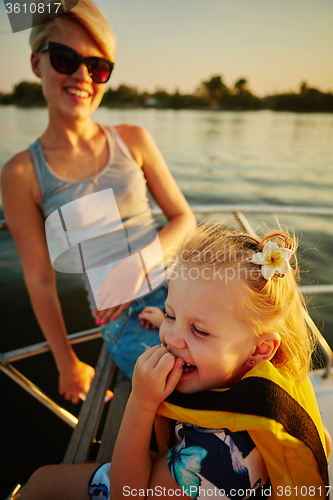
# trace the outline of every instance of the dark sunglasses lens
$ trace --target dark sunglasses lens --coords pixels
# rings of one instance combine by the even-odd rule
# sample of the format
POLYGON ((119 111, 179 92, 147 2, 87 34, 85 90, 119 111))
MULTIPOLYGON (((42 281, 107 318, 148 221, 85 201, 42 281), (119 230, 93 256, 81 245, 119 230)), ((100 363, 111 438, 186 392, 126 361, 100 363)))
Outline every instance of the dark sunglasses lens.
POLYGON ((99 83, 103 83, 107 82, 110 77, 112 70, 113 66, 109 61, 98 58, 90 58, 88 65, 88 69, 94 82, 99 83))
POLYGON ((51 49, 50 55, 51 63, 54 68, 59 72, 65 74, 70 74, 76 71, 79 65, 79 61, 75 52, 66 48, 56 47, 51 49))

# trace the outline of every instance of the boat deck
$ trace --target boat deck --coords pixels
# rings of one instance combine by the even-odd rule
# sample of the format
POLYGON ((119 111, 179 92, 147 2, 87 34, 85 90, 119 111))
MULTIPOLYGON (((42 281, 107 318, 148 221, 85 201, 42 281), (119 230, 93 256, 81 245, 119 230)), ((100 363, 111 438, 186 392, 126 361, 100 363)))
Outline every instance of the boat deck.
POLYGON ((97 463, 111 461, 112 454, 124 411, 131 388, 131 382, 116 366, 110 358, 106 345, 104 343, 96 366, 95 375, 89 392, 85 401, 82 406, 77 425, 74 430, 63 461, 64 464, 84 463, 90 461, 92 451, 95 451, 95 459, 97 463), (114 394, 112 400, 108 403, 109 407, 103 429, 101 440, 97 443, 95 438, 99 427, 102 414, 104 407, 103 403, 106 390, 111 386, 114 394))

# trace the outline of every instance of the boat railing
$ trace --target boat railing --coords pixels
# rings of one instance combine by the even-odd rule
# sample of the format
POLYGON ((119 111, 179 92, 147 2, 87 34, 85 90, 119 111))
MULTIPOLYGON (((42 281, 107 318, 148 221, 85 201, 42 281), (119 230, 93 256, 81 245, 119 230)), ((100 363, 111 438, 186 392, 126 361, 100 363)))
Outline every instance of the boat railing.
MULTIPOLYGON (((53 400, 38 387, 28 379, 12 365, 13 362, 49 351, 48 343, 45 341, 33 345, 17 349, 0 354, 0 370, 2 371, 25 390, 38 400, 69 425, 74 428, 78 422, 77 418, 53 400)), ((227 204, 225 205, 195 205, 191 207, 194 213, 200 215, 220 213, 231 213, 242 229, 252 235, 256 235, 255 231, 245 215, 245 213, 266 213, 298 215, 333 216, 333 208, 309 207, 278 206, 270 205, 247 205, 227 204)), ((316 336, 316 340, 322 353, 325 366, 324 376, 329 377, 333 361, 333 354, 330 347, 309 316, 307 315, 306 319, 311 330, 315 332, 316 336)), ((84 342, 101 336, 101 332, 99 328, 95 328, 69 335, 69 341, 73 344, 84 342)), ((298 289, 305 294, 314 294, 333 293, 333 284, 319 285, 302 286, 298 289)), ((5 220, 0 220, 0 231, 8 230, 7 225, 5 220)), ((162 211, 156 208, 153 212, 156 216, 161 215, 162 211)))

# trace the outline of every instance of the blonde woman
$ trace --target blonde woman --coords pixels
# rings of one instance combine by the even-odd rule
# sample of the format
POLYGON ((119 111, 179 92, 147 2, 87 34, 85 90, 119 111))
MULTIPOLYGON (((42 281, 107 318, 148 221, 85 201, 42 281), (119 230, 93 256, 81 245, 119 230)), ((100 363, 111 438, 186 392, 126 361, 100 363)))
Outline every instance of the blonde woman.
MULTIPOLYGON (((32 71, 41 81, 48 108, 48 126, 41 136, 30 148, 15 155, 2 170, 3 202, 6 220, 19 252, 32 305, 41 328, 49 344, 59 371, 59 392, 74 403, 78 402, 80 393, 87 393, 94 373, 93 368, 79 360, 69 343, 55 284, 55 273, 50 260, 45 233, 45 219, 68 203, 112 188, 123 226, 147 226, 157 229, 164 259, 170 256, 169 248, 177 242, 187 229, 195 224, 194 216, 170 173, 160 152, 147 130, 140 127, 128 125, 109 126, 96 123, 90 117, 100 103, 114 65, 116 40, 106 18, 91 0, 81 0, 74 8, 56 19, 33 28, 30 35, 32 71), (167 224, 162 229, 152 215, 146 192, 146 185, 167 218, 167 224)), ((107 329, 106 337, 110 345, 111 354, 127 374, 131 375, 136 358, 144 349, 144 344, 155 345, 156 339, 140 337, 146 331, 137 318, 136 301, 132 302, 130 312, 128 300, 111 307, 95 307, 89 284, 86 284, 91 308, 95 313, 96 323, 107 329), (116 342, 112 333, 113 329, 118 329, 116 342), (129 342, 126 336, 128 330, 133 334, 129 342), (133 332, 133 323, 138 328, 133 332)), ((145 297, 148 305, 162 306, 167 291, 163 286, 145 297)), ((114 223, 114 214, 105 210, 94 222, 102 233, 104 227, 114 223)), ((132 289, 137 292, 144 280, 145 271, 140 267, 132 271, 132 289)), ((126 281, 124 275, 112 281, 111 290, 119 290, 126 281)), ((81 227, 85 228, 90 222, 82 215, 81 227)), ((103 293, 104 299, 110 291, 109 284, 103 293)))

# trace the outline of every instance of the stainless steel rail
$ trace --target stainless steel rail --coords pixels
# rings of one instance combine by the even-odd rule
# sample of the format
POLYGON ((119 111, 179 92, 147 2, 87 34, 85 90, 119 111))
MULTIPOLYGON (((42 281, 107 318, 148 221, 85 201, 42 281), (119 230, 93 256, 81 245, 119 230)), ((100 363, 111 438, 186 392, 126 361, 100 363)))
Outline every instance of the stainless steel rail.
MULTIPOLYGON (((63 408, 51 399, 42 391, 9 363, 48 351, 49 347, 47 342, 40 343, 0 354, 0 370, 4 372, 24 389, 72 427, 75 427, 78 421, 76 417, 63 408)), ((229 204, 227 205, 198 205, 190 206, 195 214, 222 213, 232 213, 239 225, 247 232, 252 235, 257 234, 243 213, 269 213, 299 215, 333 216, 333 208, 309 207, 278 206, 270 205, 240 205, 229 204)), ((311 330, 315 332, 317 341, 322 351, 326 367, 326 376, 330 374, 330 369, 333 363, 333 353, 326 341, 310 318, 306 313, 305 318, 311 330)), ((89 340, 101 336, 101 331, 97 328, 88 330, 69 335, 70 342, 74 344, 89 340)), ((300 287, 300 291, 305 294, 320 293, 333 293, 333 284, 327 285, 315 285, 300 287)), ((8 230, 7 225, 5 220, 0 220, 0 231, 8 230)), ((154 215, 162 215, 162 210, 156 207, 153 211, 154 215)))
MULTIPOLYGON (((305 215, 333 216, 333 208, 327 207, 312 207, 292 206, 270 205, 260 205, 238 204, 214 204, 210 205, 190 205, 194 213, 238 213, 236 212, 245 213, 278 213, 282 214, 305 215)), ((0 231, 8 229, 5 219, 0 219, 0 231)), ((153 208, 153 215, 161 215, 163 211, 159 208, 153 208)))
POLYGON ((19 385, 27 392, 49 409, 61 419, 69 425, 74 428, 78 424, 78 419, 73 415, 65 409, 59 405, 49 397, 38 387, 28 379, 20 372, 16 369, 9 363, 4 363, 0 359, 0 369, 8 376, 19 385))
MULTIPOLYGON (((58 404, 48 396, 38 387, 28 379, 10 363, 16 361, 39 354, 46 352, 50 349, 48 343, 46 341, 36 344, 0 354, 0 370, 8 376, 36 399, 69 425, 74 428, 78 424, 78 419, 72 414, 58 404)), ((96 328, 69 335, 68 337, 71 344, 79 343, 97 338, 101 336, 101 332, 99 328, 96 328)))
MULTIPOLYGON (((270 205, 260 205, 238 204, 214 204, 210 205, 190 205, 194 213, 224 213, 228 212, 235 213, 239 212, 244 213, 274 213, 302 215, 310 215, 333 216, 333 208, 327 207, 312 207, 292 206, 270 205)), ((153 208, 153 215, 158 215, 162 214, 162 210, 159 208, 153 208)))
MULTIPOLYGON (((0 359, 3 363, 7 363, 16 361, 39 354, 49 351, 50 349, 48 342, 46 341, 29 346, 6 352, 7 353, 0 354, 0 359)), ((75 344, 101 337, 102 334, 99 328, 96 328, 68 335, 68 338, 71 344, 75 344)))

